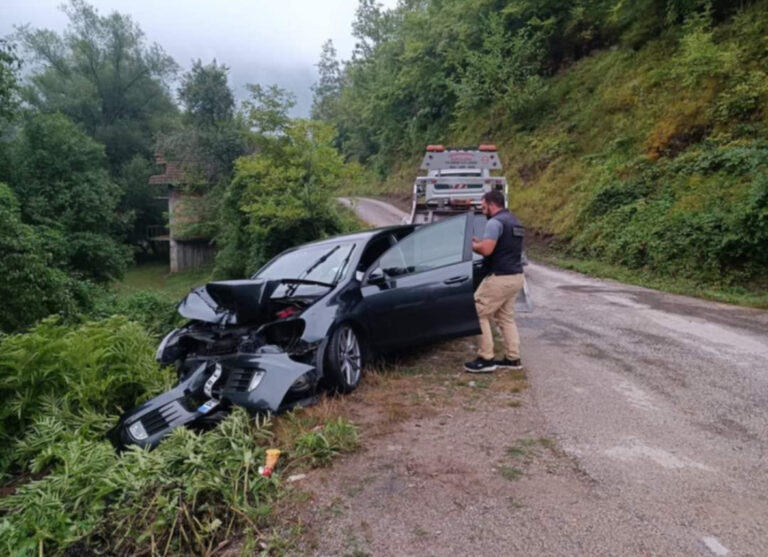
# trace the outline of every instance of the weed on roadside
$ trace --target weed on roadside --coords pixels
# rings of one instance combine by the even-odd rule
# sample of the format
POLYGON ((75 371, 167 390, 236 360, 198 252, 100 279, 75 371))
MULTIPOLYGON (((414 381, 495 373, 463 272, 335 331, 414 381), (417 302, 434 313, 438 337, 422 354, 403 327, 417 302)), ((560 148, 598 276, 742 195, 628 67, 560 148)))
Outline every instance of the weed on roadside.
POLYGON ((504 465, 499 468, 499 471, 503 478, 508 481, 517 481, 523 477, 523 471, 517 468, 509 466, 504 465))

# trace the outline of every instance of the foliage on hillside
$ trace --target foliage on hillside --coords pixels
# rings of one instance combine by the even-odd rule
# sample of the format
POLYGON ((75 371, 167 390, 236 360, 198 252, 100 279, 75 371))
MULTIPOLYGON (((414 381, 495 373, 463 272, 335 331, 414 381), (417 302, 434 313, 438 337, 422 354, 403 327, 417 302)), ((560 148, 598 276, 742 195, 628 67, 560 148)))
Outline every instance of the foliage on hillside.
MULTIPOLYGON (((320 116, 336 124, 345 156, 363 161, 380 173, 383 189, 407 191, 416 172, 415 159, 427 143, 472 144, 489 140, 499 143, 510 185, 512 206, 531 229, 558 239, 560 246, 574 253, 662 274, 725 282, 746 282, 768 274, 768 186, 763 176, 768 166, 765 137, 768 126, 768 76, 764 70, 768 56, 768 3, 684 0, 646 0, 635 2, 608 0, 499 0, 403 2, 396 10, 384 11, 368 0, 361 1, 355 26, 360 43, 342 72, 327 71, 324 83, 336 81, 315 104, 324 108, 320 116)), ((333 68, 326 48, 320 69, 333 68)))
POLYGON ((740 280, 768 274, 768 144, 764 139, 768 126, 768 75, 761 70, 768 58, 768 17, 764 4, 739 15, 728 23, 712 29, 704 17, 690 18, 677 37, 657 39, 638 52, 621 49, 598 53, 580 62, 548 84, 553 107, 533 130, 506 135, 503 148, 511 166, 512 204, 526 221, 544 232, 557 234, 573 252, 634 268, 646 268, 662 274, 717 280, 740 280))

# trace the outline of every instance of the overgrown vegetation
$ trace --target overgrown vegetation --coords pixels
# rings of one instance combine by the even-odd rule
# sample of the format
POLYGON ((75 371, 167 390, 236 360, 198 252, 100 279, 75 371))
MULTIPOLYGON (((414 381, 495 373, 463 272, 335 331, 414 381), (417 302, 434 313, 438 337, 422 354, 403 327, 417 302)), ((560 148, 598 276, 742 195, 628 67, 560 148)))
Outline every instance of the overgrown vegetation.
MULTIPOLYGON (((12 474, 11 494, 0 500, 0 550, 12 555, 57 554, 65 549, 130 554, 148 549, 153 554, 204 554, 247 528, 257 539, 261 528, 269 524, 272 505, 282 494, 280 474, 269 479, 258 476, 258 465, 263 464, 266 448, 273 444, 273 422, 266 418, 254 418, 237 409, 211 432, 197 433, 181 428, 152 453, 133 448, 119 455, 103 436, 122 411, 167 388, 172 373, 158 368, 153 360, 154 343, 140 325, 119 317, 69 326, 48 319, 27 333, 6 337, 0 344, 0 394, 4 402, 0 417, 0 474, 12 474)), ((355 449, 357 442, 356 428, 338 416, 326 424, 311 422, 312 430, 300 430, 280 448, 286 451, 282 466, 322 466, 336 453, 355 449)))
POLYGON ((320 64, 322 88, 316 89, 317 116, 337 125, 342 152, 379 172, 378 192, 400 192, 409 190, 425 143, 465 145, 491 140, 499 145, 510 186, 511 204, 529 228, 554 241, 553 246, 575 257, 602 261, 662 277, 682 277, 701 284, 759 289, 768 275, 768 219, 765 136, 768 126, 768 76, 763 69, 768 58, 768 5, 765 1, 645 0, 639 2, 535 0, 501 0, 405 2, 389 12, 368 0, 361 1, 354 28, 359 43, 349 63, 333 65, 333 51, 326 47, 320 64))
MULTIPOLYGON (((249 85, 251 97, 238 108, 228 81, 228 67, 214 60, 207 64, 198 58, 178 82, 178 110, 171 87, 178 73, 178 65, 158 44, 150 44, 132 17, 117 13, 103 14, 82 0, 71 0, 62 7, 69 21, 65 33, 22 26, 0 44, 0 184, 0 206, 5 234, 0 257, 8 271, 0 277, 0 291, 10 302, 0 312, 0 331, 19 332, 54 312, 71 320, 108 315, 110 303, 118 312, 124 310, 118 297, 103 294, 101 287, 120 279, 136 255, 144 261, 158 258, 157 230, 172 216, 171 234, 175 240, 214 240, 219 250, 215 274, 221 278, 243 278, 282 249, 350 229, 354 224, 337 208, 333 193, 354 177, 360 168, 344 161, 334 149, 334 133, 329 125, 287 117, 296 96, 275 86, 249 85), (182 193, 172 215, 164 215, 167 204, 157 200, 168 185, 148 184, 150 176, 163 172, 155 163, 156 152, 181 169, 170 181, 182 193)), ((154 331, 160 325, 144 322, 154 331)))
POLYGON ((217 271, 225 276, 243 276, 253 272, 270 259, 288 247, 357 228, 355 223, 341 212, 334 198, 335 189, 353 178, 357 167, 345 163, 332 144, 334 132, 330 126, 318 122, 300 121, 286 122, 280 135, 263 137, 260 152, 237 160, 234 178, 226 193, 223 226, 223 247, 217 257, 217 271))

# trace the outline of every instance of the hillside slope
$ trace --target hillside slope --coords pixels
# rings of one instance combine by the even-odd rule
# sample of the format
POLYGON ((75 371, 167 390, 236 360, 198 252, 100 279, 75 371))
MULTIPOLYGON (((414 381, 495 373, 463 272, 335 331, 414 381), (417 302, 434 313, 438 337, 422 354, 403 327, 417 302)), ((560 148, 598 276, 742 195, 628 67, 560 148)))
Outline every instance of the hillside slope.
MULTIPOLYGON (((468 110, 457 101, 441 132, 430 132, 425 138, 432 142, 465 145, 491 140, 499 145, 510 185, 511 205, 529 227, 550 240, 564 252, 662 276, 681 277, 711 284, 760 286, 768 275, 768 3, 760 0, 718 21, 704 8, 637 45, 629 32, 547 77, 535 76, 489 104, 468 110)), ((382 193, 408 195, 421 154, 415 151, 388 158, 386 177, 370 188, 382 193)), ((371 159, 380 166, 384 157, 371 159)))
POLYGON ((663 274, 737 280, 764 275, 768 267, 768 109, 768 77, 763 70, 768 59, 768 13, 754 8, 713 31, 692 26, 676 45, 661 39, 636 52, 624 48, 598 52, 551 80, 547 99, 554 109, 533 130, 510 134, 502 143, 512 187, 511 204, 529 224, 543 232, 559 236, 572 251, 634 268, 645 267, 663 274))

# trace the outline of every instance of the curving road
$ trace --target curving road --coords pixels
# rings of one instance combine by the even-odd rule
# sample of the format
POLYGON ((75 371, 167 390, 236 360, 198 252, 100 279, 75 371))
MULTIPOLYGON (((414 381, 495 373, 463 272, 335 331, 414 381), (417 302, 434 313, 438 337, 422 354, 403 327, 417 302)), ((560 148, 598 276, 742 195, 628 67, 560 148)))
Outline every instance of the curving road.
MULTIPOLYGON (((631 537, 641 555, 768 555, 768 313, 659 292, 530 263, 526 271, 535 312, 519 317, 524 363, 532 384, 532 395, 551 435, 594 486, 593 511, 584 516, 582 510, 577 528, 586 537, 602 536, 606 555, 626 554, 612 549, 611 539, 631 537)), ((360 198, 346 202, 353 205, 359 216, 375 225, 398 224, 406 214, 380 201, 360 198)))

